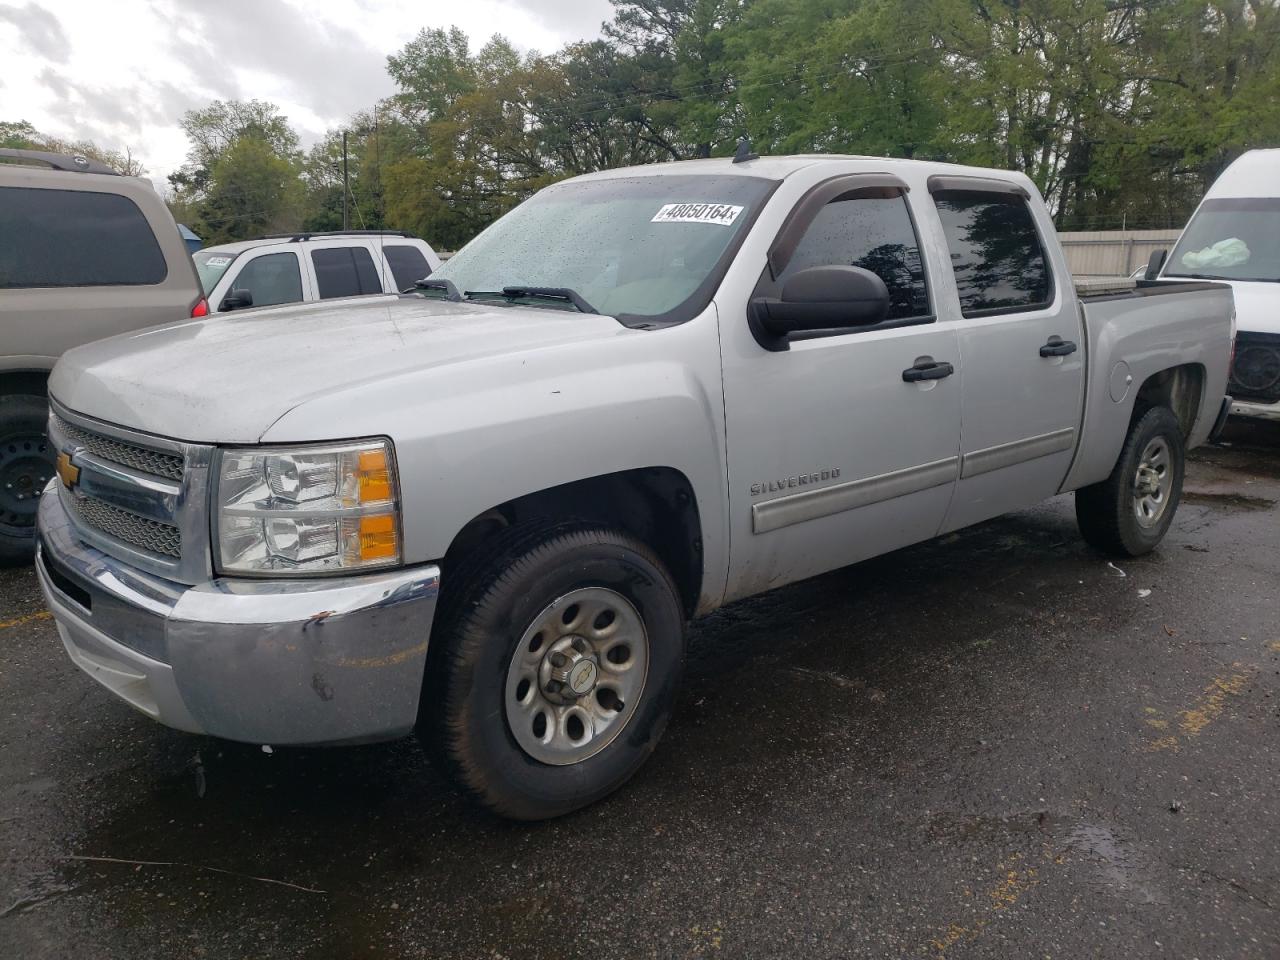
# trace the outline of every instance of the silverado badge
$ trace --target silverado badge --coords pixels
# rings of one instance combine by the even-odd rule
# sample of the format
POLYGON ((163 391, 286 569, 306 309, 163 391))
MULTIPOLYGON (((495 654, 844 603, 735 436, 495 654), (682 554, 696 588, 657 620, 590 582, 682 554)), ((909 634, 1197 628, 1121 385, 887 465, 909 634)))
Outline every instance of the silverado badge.
POLYGON ((79 481, 80 469, 71 462, 71 456, 65 452, 59 452, 56 462, 56 472, 65 487, 71 489, 79 481))

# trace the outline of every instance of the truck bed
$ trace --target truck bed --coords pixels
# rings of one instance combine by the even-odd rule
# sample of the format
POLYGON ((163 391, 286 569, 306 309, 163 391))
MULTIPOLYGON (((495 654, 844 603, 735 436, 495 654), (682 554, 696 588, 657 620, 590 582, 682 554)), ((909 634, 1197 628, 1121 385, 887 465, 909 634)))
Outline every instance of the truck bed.
POLYGON ((1073 490, 1106 479, 1114 465, 1124 441, 1138 391, 1154 374, 1174 368, 1185 368, 1200 388, 1193 422, 1187 425, 1187 448, 1206 442, 1225 393, 1233 327, 1234 306, 1230 285, 1211 282, 1192 283, 1099 278, 1110 282, 1099 283, 1089 279, 1077 284, 1088 366, 1082 426, 1075 459, 1061 490, 1073 490))

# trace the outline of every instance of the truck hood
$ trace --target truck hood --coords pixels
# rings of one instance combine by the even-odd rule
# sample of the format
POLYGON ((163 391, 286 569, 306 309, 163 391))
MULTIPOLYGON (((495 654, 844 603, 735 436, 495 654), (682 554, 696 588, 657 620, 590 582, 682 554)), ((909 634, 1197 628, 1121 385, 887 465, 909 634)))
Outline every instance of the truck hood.
POLYGON ((1280 334, 1280 283, 1231 281, 1237 317, 1237 331, 1242 332, 1280 334))
POLYGON ((333 391, 445 365, 546 349, 577 341, 638 334, 611 318, 547 308, 461 303, 419 298, 380 297, 221 315, 134 332, 72 349, 61 357, 50 379, 50 395, 69 409, 111 423, 170 438, 201 443, 250 443, 258 441, 275 421, 306 401, 333 391))

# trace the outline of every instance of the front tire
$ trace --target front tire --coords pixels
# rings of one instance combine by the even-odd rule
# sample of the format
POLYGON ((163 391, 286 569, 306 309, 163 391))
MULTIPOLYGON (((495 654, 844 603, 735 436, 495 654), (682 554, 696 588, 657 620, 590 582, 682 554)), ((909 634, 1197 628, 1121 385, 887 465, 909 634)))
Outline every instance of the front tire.
POLYGON ((595 802, 625 784, 651 754, 671 714, 685 659, 684 617, 678 593, 664 566, 648 547, 627 535, 607 528, 547 524, 509 528, 493 538, 484 550, 461 564, 442 604, 425 685, 420 724, 435 755, 466 792, 497 814, 519 820, 539 820, 563 815, 595 802))
POLYGON ((1105 481, 1077 490, 1075 502, 1078 525, 1085 540, 1097 549, 1114 556, 1135 557, 1148 553, 1162 541, 1172 523, 1181 496, 1185 470, 1185 448, 1181 427, 1173 412, 1166 407, 1152 407, 1134 421, 1113 471, 1105 481))
POLYGON ((45 398, 31 395, 0 395, 0 566, 28 564, 34 555, 36 510, 43 487, 54 472, 54 455, 46 435, 48 405, 45 398))

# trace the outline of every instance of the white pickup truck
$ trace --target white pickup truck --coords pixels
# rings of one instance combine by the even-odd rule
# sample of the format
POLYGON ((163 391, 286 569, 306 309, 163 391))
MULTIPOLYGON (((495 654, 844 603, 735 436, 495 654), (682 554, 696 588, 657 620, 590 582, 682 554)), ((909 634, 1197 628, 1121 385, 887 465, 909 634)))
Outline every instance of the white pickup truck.
POLYGON ((49 382, 59 469, 40 502, 38 574, 68 653, 88 673, 146 715, 183 730, 261 744, 343 743, 421 734, 468 793, 506 817, 536 819, 570 812, 619 788, 653 751, 672 709, 685 655, 685 621, 729 602, 1074 491, 1082 534, 1099 549, 1133 556, 1157 546, 1178 507, 1186 449, 1204 442, 1226 415, 1224 388, 1234 329, 1231 291, 1220 283, 1141 283, 1077 295, 1043 201, 1025 175, 931 163, 831 156, 698 161, 596 173, 549 187, 483 232, 411 294, 192 321, 110 339, 66 353, 49 382))

